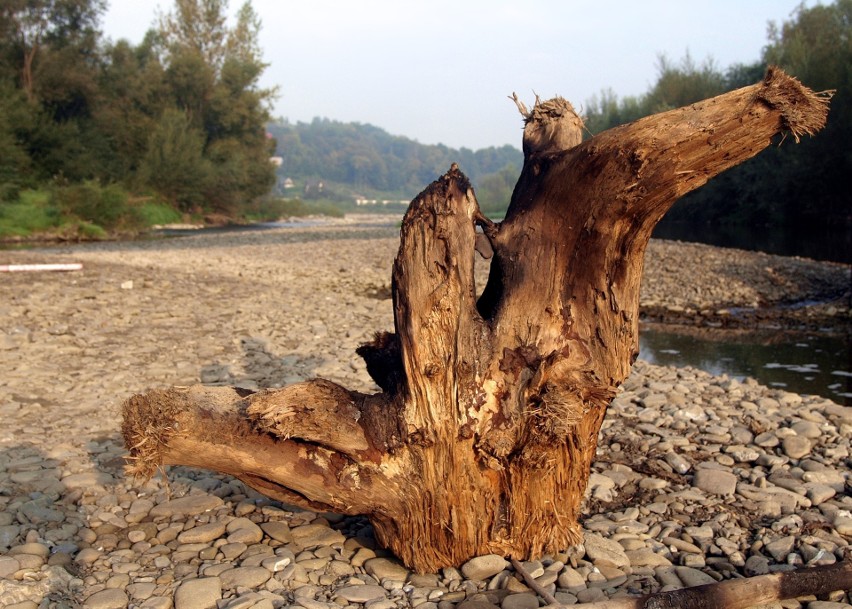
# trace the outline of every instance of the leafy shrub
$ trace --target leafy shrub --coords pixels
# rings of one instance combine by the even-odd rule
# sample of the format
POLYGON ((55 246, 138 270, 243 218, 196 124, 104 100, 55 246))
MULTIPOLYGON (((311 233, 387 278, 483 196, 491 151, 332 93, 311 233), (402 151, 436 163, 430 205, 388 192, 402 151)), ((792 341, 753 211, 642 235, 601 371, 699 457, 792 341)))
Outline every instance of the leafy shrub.
POLYGON ((177 223, 182 221, 182 215, 172 207, 165 203, 158 201, 146 200, 132 207, 134 215, 135 215, 140 225, 148 227, 158 225, 177 223))
POLYGON ((0 236, 4 237, 15 236, 26 236, 35 232, 45 232, 60 225, 62 219, 59 210, 54 206, 50 204, 50 194, 45 191, 38 191, 26 190, 20 192, 16 199, 8 202, 0 202, 0 236))
POLYGON ((133 215, 128 204, 128 194, 120 185, 112 184, 104 187, 95 182, 89 181, 79 184, 56 187, 52 194, 52 203, 65 214, 86 222, 96 224, 107 229, 117 228, 121 225, 135 224, 133 215))

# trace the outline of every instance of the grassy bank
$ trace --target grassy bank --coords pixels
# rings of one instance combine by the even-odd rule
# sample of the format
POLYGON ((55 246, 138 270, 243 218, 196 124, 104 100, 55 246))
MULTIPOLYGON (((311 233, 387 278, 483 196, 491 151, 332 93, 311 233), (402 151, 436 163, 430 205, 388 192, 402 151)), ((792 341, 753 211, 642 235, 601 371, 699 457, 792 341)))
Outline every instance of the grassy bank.
POLYGON ((247 206, 239 217, 220 215, 182 214, 167 203, 152 196, 134 196, 119 185, 102 186, 93 182, 21 191, 16 197, 0 202, 0 241, 55 240, 93 240, 137 235, 159 225, 185 223, 218 225, 231 223, 236 224, 276 220, 285 217, 297 217, 311 215, 342 216, 344 212, 330 201, 316 201, 306 202, 296 199, 263 198, 247 206))

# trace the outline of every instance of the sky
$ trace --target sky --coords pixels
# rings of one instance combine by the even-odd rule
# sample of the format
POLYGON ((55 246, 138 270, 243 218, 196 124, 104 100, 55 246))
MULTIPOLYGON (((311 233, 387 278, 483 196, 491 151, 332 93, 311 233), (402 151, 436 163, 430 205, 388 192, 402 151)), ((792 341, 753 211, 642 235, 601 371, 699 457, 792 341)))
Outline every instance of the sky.
MULTIPOLYGON (((523 122, 510 96, 515 91, 529 106, 539 94, 544 99, 560 94, 581 110, 592 97, 609 88, 620 97, 645 94, 655 82, 660 54, 677 63, 688 52, 697 63, 712 59, 721 71, 733 64, 757 62, 766 43, 768 23, 790 21, 800 0, 420 0, 253 0, 252 5, 263 22, 259 41, 268 65, 260 86, 279 88, 272 115, 294 122, 309 122, 315 117, 370 124, 423 143, 476 149, 507 144, 520 148, 523 122)), ((172 10, 171 1, 111 0, 101 23, 105 37, 139 43, 160 12, 172 10)), ((243 0, 230 0, 230 14, 236 13, 243 0)))

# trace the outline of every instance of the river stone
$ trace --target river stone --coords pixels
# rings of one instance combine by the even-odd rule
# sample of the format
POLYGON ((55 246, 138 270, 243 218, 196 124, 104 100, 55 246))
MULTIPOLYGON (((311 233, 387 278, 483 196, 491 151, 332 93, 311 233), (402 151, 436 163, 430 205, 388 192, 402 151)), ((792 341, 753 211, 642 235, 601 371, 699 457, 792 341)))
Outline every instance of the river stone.
POLYGON ((852 518, 847 516, 843 516, 837 515, 833 521, 833 525, 836 531, 840 534, 846 536, 852 536, 852 518))
POLYGON ((0 551, 11 546, 20 534, 20 526, 10 524, 1 526, 0 527, 0 551))
POLYGON ((336 544, 343 544, 345 541, 345 537, 342 533, 322 524, 308 524, 292 528, 291 531, 292 541, 303 548, 309 548, 319 546, 330 546, 336 544))
POLYGON ((795 431, 797 435, 812 439, 818 439, 823 435, 819 425, 817 423, 810 421, 798 421, 790 427, 795 431))
POLYGON ((25 554, 38 556, 42 558, 47 558, 50 553, 50 549, 45 545, 40 543, 32 542, 31 543, 27 543, 10 548, 9 553, 10 555, 25 554))
POLYGON ((792 459, 796 459, 797 460, 809 454, 812 448, 812 443, 808 438, 801 436, 795 435, 784 438, 782 442, 782 448, 785 455, 792 459))
POLYGON ((208 524, 194 527, 179 534, 177 540, 181 543, 187 544, 202 543, 206 543, 214 540, 222 536, 225 532, 226 528, 224 523, 220 522, 213 522, 208 524))
POLYGON ((44 505, 38 500, 24 502, 20 509, 21 512, 31 524, 38 524, 54 522, 62 522, 65 518, 64 513, 58 510, 50 508, 44 505))
POLYGON ((222 599, 222 583, 219 577, 204 577, 202 578, 189 580, 182 582, 175 592, 174 599, 174 609, 216 609, 218 600, 222 599))
POLYGON ((72 474, 61 479, 62 484, 69 490, 84 488, 102 487, 106 485, 113 484, 115 481, 111 475, 103 472, 86 472, 82 473, 72 474))
POLYGON ((20 563, 14 558, 10 556, 0 556, 0 578, 7 578, 12 575, 20 569, 20 563))
POLYGON ((95 593, 88 597, 83 603, 84 609, 126 609, 128 601, 127 594, 121 589, 106 589, 95 593))
POLYGON ((586 556, 594 563, 603 562, 619 568, 630 566, 630 562, 623 548, 618 542, 607 539, 598 534, 586 532, 584 537, 584 541, 586 556))
POLYGON ((791 535, 783 537, 766 544, 764 548, 775 560, 775 561, 780 563, 785 561, 787 556, 794 548, 796 537, 791 535))
POLYGON ((480 581, 491 577, 507 568, 510 564, 502 557, 495 554, 489 554, 472 558, 462 565, 461 570, 465 577, 471 580, 480 581))
POLYGON ((244 543, 247 545, 252 545, 260 542, 263 537, 263 531, 259 526, 247 518, 242 517, 234 519, 227 524, 228 540, 229 543, 244 543))
POLYGON ((629 560, 632 567, 643 566, 655 567, 660 566, 669 566, 673 563, 661 555, 654 552, 649 548, 624 551, 629 560))
POLYGON ((691 587, 717 582, 714 578, 707 574, 695 568, 684 566, 677 566, 675 568, 677 576, 686 587, 691 587))
POLYGON ((501 605, 501 609, 538 609, 539 605, 537 596, 530 593, 519 593, 517 594, 511 594, 505 597, 501 605))
POLYGON ((271 572, 265 568, 261 567, 236 567, 238 568, 229 569, 218 574, 223 588, 227 589, 240 587, 253 588, 259 587, 267 581, 271 576, 271 572))
POLYGON ((405 582, 410 572, 406 567, 397 561, 385 558, 372 558, 363 562, 363 567, 366 572, 381 582, 386 579, 405 582))
POLYGON ((365 585, 353 585, 342 587, 334 593, 349 602, 356 603, 365 603, 377 599, 385 598, 386 594, 386 590, 380 586, 367 584, 365 585))
POLYGON ((282 543, 290 543, 292 540, 291 530, 288 524, 280 521, 271 521, 260 524, 260 527, 266 535, 273 539, 282 543))
POLYGON ((154 506, 149 513, 151 517, 194 516, 216 508, 224 504, 222 499, 213 495, 203 494, 196 494, 183 497, 164 502, 154 506))
POLYGON ((719 470, 707 468, 701 468, 696 471, 693 480, 693 486, 711 494, 723 496, 731 495, 735 493, 737 482, 737 476, 731 473, 719 470))
POLYGON ((574 569, 570 567, 565 567, 559 575, 557 582, 559 588, 565 589, 571 591, 583 589, 587 588, 585 578, 574 569))

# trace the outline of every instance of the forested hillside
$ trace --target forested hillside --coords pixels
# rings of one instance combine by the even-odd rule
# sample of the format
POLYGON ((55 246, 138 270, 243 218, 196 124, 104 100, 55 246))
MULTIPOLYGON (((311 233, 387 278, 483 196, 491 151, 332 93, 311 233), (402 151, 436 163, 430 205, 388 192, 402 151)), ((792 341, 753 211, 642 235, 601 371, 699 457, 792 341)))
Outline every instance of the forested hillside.
POLYGON ((452 162, 457 162, 477 187, 477 193, 484 207, 503 207, 508 201, 512 186, 519 173, 523 158, 520 149, 507 145, 499 148, 491 147, 474 151, 466 148, 453 149, 443 145, 425 145, 405 137, 395 136, 375 126, 316 118, 312 122, 291 124, 283 120, 269 125, 268 129, 277 142, 277 155, 283 159, 277 174, 283 179, 290 178, 299 184, 322 181, 327 184, 333 184, 350 199, 355 195, 373 198, 377 195, 409 200, 438 176, 446 172, 452 162), (507 187, 498 173, 502 171, 512 177, 507 187))
POLYGON ((754 63, 733 65, 723 71, 710 60, 697 65, 688 55, 678 64, 661 57, 657 83, 643 96, 618 98, 612 91, 606 91, 586 104, 587 124, 592 134, 667 109, 678 107, 759 81, 768 65, 778 65, 816 91, 836 89, 826 128, 814 138, 805 137, 797 146, 779 137, 777 146, 771 147, 749 161, 715 178, 702 188, 684 197, 668 214, 667 219, 719 223, 743 223, 751 225, 794 225, 807 224, 838 227, 852 223, 852 208, 849 204, 849 177, 852 173, 852 6, 852 0, 837 0, 833 3, 805 8, 803 3, 789 22, 770 28, 768 43, 760 59, 754 63))

